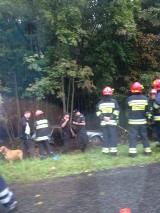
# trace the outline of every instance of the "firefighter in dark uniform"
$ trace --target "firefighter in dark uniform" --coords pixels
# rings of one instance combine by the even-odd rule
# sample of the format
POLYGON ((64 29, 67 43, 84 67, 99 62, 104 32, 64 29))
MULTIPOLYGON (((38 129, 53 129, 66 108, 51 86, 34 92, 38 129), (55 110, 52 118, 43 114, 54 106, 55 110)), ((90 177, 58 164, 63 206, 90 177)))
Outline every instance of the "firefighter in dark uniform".
POLYGON ((85 118, 83 114, 82 115, 78 109, 76 109, 72 112, 74 113, 73 119, 72 123, 73 121, 73 123, 76 127, 76 132, 79 146, 82 152, 85 152, 86 147, 88 142, 88 138, 85 126, 86 126, 85 118))
POLYGON ((29 157, 34 158, 35 156, 35 146, 33 140, 31 138, 31 130, 29 122, 29 118, 31 117, 31 113, 28 111, 27 110, 24 114, 24 115, 21 119, 20 123, 21 129, 21 133, 22 145, 23 157, 26 158, 29 156, 29 157))
POLYGON ((7 212, 15 212, 17 209, 17 201, 16 201, 12 192, 9 188, 3 177, 0 174, 0 203, 6 208, 7 212))
POLYGON ((70 150, 70 146, 72 138, 75 136, 75 133, 74 133, 70 124, 70 114, 68 113, 64 113, 63 117, 60 122, 60 126, 62 127, 63 140, 64 144, 62 152, 65 153, 66 153, 70 150))
POLYGON ((155 122, 156 139, 156 145, 159 149, 160 147, 160 79, 156 79, 153 83, 152 86, 157 90, 157 94, 154 101, 153 105, 154 111, 154 115, 153 119, 155 122))
POLYGON ((100 119, 100 124, 102 128, 103 134, 103 142, 102 153, 106 154, 110 154, 114 156, 118 155, 117 154, 117 144, 118 138, 117 127, 119 116, 119 106, 117 100, 113 99, 112 97, 113 93, 113 89, 111 87, 107 86, 102 90, 102 93, 103 97, 97 105, 96 108, 96 114, 100 119))
POLYGON ((149 105, 149 111, 152 115, 151 119, 148 120, 148 126, 149 124, 148 133, 150 139, 155 141, 156 139, 156 133, 155 126, 154 115, 156 115, 156 111, 153 106, 154 102, 155 99, 157 94, 157 90, 155 89, 151 89, 149 92, 150 97, 148 107, 149 105))
POLYGON ((132 95, 128 97, 126 102, 128 110, 127 116, 128 114, 129 134, 129 157, 135 157, 137 153, 136 144, 137 144, 137 140, 138 134, 141 138, 144 149, 144 154, 148 156, 151 155, 151 149, 148 141, 147 126, 147 122, 148 116, 150 119, 152 115, 149 113, 148 108, 148 101, 147 97, 141 94, 142 92, 143 86, 138 82, 136 82, 131 85, 131 91, 132 95))
POLYGON ((39 110, 38 109, 35 113, 36 120, 34 124, 34 130, 36 134, 36 139, 35 139, 37 143, 38 148, 40 157, 40 159, 44 159, 46 158, 46 154, 51 157, 53 156, 53 153, 50 146, 49 142, 49 138, 50 130, 49 123, 47 119, 43 118, 43 111, 39 110), (45 155, 45 151, 47 152, 45 155))

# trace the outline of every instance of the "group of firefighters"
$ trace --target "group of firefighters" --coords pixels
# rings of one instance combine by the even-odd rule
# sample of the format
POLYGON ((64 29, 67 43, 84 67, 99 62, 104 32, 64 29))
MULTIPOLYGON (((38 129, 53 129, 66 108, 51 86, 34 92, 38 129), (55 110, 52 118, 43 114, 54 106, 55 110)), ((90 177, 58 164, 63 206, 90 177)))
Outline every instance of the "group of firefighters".
MULTIPOLYGON (((151 99, 149 101, 146 96, 142 94, 143 85, 138 82, 134 82, 131 86, 131 95, 127 98, 126 103, 127 112, 126 113, 128 120, 129 142, 129 157, 135 157, 137 154, 137 139, 139 135, 143 145, 143 153, 147 156, 151 156, 151 150, 150 145, 148 139, 148 129, 147 124, 154 126, 153 130, 155 133, 156 146, 159 147, 160 145, 160 79, 156 79, 152 84, 153 89, 150 90, 151 99)), ((112 98, 113 94, 113 89, 107 85, 102 91, 102 98, 98 104, 96 113, 100 120, 100 125, 102 126, 103 136, 103 142, 102 153, 111 155, 116 156, 117 154, 117 145, 118 137, 117 126, 119 117, 120 109, 117 100, 112 98)))
POLYGON ((31 157, 33 160, 35 157, 35 145, 34 141, 36 138, 38 150, 40 159, 44 159, 45 157, 45 151, 49 157, 53 156, 53 152, 52 151, 48 140, 49 130, 49 123, 47 119, 43 117, 43 111, 39 110, 38 110, 34 113, 35 117, 35 121, 32 129, 29 120, 31 116, 31 112, 30 111, 26 111, 23 116, 20 123, 21 129, 22 149, 23 153, 23 157, 26 158, 31 157))
MULTIPOLYGON (((42 110, 37 110, 34 115, 35 115, 35 121, 32 129, 30 126, 30 124, 29 120, 31 116, 31 112, 27 111, 25 112, 23 117, 22 118, 20 123, 21 125, 21 133, 22 145, 23 157, 26 158, 31 157, 33 160, 35 157, 35 145, 34 141, 36 141, 37 146, 40 160, 41 159, 45 159, 47 157, 51 157, 54 159, 56 159, 58 155, 54 154, 49 143, 49 137, 51 133, 49 122, 43 115, 44 114, 42 110)), ((66 153, 69 151, 70 147, 70 143, 73 137, 75 137, 75 133, 76 133, 79 146, 80 150, 84 153, 87 143, 87 133, 85 127, 86 123, 85 122, 85 117, 77 110, 78 109, 74 110, 74 117, 72 122, 76 128, 73 132, 72 126, 70 123, 70 114, 68 113, 64 113, 63 117, 60 121, 60 125, 62 128, 62 132, 64 145, 62 151, 62 153, 66 153)))
MULTIPOLYGON (((39 110, 38 110, 34 113, 36 122, 35 120, 33 127, 31 132, 31 128, 30 123, 29 121, 31 116, 31 112, 30 111, 26 111, 21 119, 20 123, 21 129, 22 149, 24 157, 24 158, 28 158, 29 157, 33 159, 35 158, 35 148, 34 139, 35 141, 36 139, 39 152, 39 155, 40 159, 44 159, 47 157, 53 157, 51 158, 56 159, 57 155, 54 154, 51 149, 49 142, 49 137, 48 137, 50 133, 49 123, 47 119, 43 117, 43 111, 39 110)), ((7 212, 15 212, 17 209, 17 201, 16 201, 12 192, 9 188, 7 184, 2 176, 0 176, 0 203, 6 208, 7 212)), ((74 110, 74 116, 73 123, 76 127, 76 132, 78 140, 79 146, 82 152, 84 152, 86 147, 87 141, 87 135, 85 127, 86 123, 85 122, 85 117, 78 111, 80 110, 74 110)), ((69 151, 69 147, 71 138, 75 136, 75 134, 72 129, 71 125, 69 121, 70 119, 70 114, 66 112, 60 122, 60 124, 63 130, 63 138, 64 140, 63 153, 65 153, 69 151)))
MULTIPOLYGON (((143 145, 143 153, 148 156, 152 155, 151 154, 151 150, 148 138, 148 125, 152 126, 152 130, 154 133, 157 147, 160 147, 160 79, 156 79, 152 84, 153 88, 149 91, 150 97, 150 101, 146 96, 142 94, 143 86, 140 82, 134 82, 131 86, 130 90, 131 94, 126 101, 126 114, 128 121, 129 143, 129 157, 135 157, 137 154, 137 140, 139 135, 143 145)), ((118 132, 117 127, 119 120, 120 108, 118 102, 113 97, 113 89, 109 86, 105 86, 102 91, 102 98, 96 107, 96 114, 99 118, 103 133, 103 138, 102 153, 111 155, 116 156, 117 152, 118 132)), ((79 146, 80 149, 83 153, 85 151, 88 140, 87 133, 85 128, 86 124, 84 115, 81 114, 79 110, 73 110, 73 118, 71 126, 70 119, 70 113, 64 113, 63 117, 60 121, 60 125, 62 128, 63 140, 64 144, 62 152, 67 153, 70 147, 70 142, 75 135, 75 131, 72 127, 73 124, 76 128, 76 133, 79 146)), ((54 154, 51 149, 49 144, 48 137, 50 133, 49 127, 49 123, 47 119, 43 117, 43 111, 37 110, 35 113, 36 120, 34 124, 33 130, 36 135, 37 147, 38 145, 40 159, 45 159, 45 152, 49 157, 54 157, 54 154)), ((24 156, 26 158, 29 150, 30 157, 35 158, 35 150, 34 143, 31 137, 31 132, 29 123, 29 119, 31 115, 31 113, 27 111, 21 120, 22 134, 22 148, 24 156)))
MULTIPOLYGON (((137 154, 137 139, 139 135, 143 145, 143 151, 146 156, 151 156, 151 150, 150 145, 148 139, 148 131, 147 124, 153 125, 156 138, 156 146, 160 148, 160 79, 156 79, 152 84, 153 88, 149 93, 151 97, 149 101, 146 96, 142 94, 143 86, 138 82, 133 83, 131 86, 131 95, 127 98, 126 102, 128 123, 129 139, 129 157, 135 157, 137 154)), ((102 153, 109 155, 117 156, 117 148, 118 134, 117 127, 119 118, 120 108, 118 102, 113 97, 113 89, 107 85, 102 91, 102 98, 96 107, 96 114, 99 118, 103 133, 103 138, 102 153)), ((40 160, 45 158, 45 150, 49 156, 54 156, 49 144, 48 139, 49 131, 48 133, 49 125, 48 120, 43 117, 43 111, 37 110, 35 113, 36 120, 33 128, 36 135, 36 139, 39 151, 40 160)), ((31 138, 31 130, 29 122, 29 118, 31 117, 31 113, 27 110, 21 120, 22 138, 22 148, 24 156, 26 158, 29 152, 31 158, 35 158, 35 148, 33 140, 33 135, 31 138)), ((88 139, 87 138, 87 133, 85 127, 86 124, 84 115, 81 114, 79 110, 74 110, 74 114, 75 116, 72 123, 76 126, 76 131, 79 146, 82 152, 85 151, 88 139)), ((0 175, 0 202, 7 208, 8 212, 15 210, 17 206, 17 201, 14 199, 13 194, 10 190, 2 177, 0 175)), ((70 114, 66 112, 60 122, 63 132, 63 136, 64 142, 63 153, 68 152, 69 146, 69 142, 75 134, 70 123, 70 114)))

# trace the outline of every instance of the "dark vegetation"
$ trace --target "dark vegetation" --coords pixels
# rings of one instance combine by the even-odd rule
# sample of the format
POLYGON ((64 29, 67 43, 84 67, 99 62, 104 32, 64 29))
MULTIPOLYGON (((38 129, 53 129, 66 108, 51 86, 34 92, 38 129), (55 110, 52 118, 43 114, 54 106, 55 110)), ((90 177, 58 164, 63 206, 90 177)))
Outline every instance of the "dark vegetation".
MULTIPOLYGON (((144 93, 147 94, 153 80, 160 76, 159 68, 160 64, 160 4, 158 0, 71 0, 0 0, 0 43, 1 47, 0 56, 0 123, 0 140, 8 138, 11 144, 19 135, 19 120, 25 109, 33 112, 39 108, 44 111, 51 124, 57 124, 61 116, 63 111, 71 111, 75 108, 79 108, 86 116, 88 129, 98 129, 98 122, 95 116, 95 106, 101 96, 102 86, 109 85, 115 89, 114 96, 120 102, 121 110, 120 125, 126 127, 124 99, 128 96, 130 86, 134 81, 139 80, 145 87, 144 93)), ((32 116, 32 123, 34 119, 32 116)))

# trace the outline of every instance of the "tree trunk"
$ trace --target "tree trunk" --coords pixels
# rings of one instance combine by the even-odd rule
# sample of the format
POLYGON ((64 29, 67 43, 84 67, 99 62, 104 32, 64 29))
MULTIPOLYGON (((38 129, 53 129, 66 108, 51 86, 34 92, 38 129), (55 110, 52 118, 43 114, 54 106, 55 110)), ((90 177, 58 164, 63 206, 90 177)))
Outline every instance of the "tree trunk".
POLYGON ((71 90, 70 92, 71 88, 71 76, 69 79, 68 91, 67 102, 67 112, 69 112, 69 108, 70 98, 70 94, 71 90))
POLYGON ((66 105, 65 96, 64 83, 64 77, 61 78, 62 86, 62 92, 63 94, 62 98, 63 106, 63 113, 67 112, 66 111, 66 105))
POLYGON ((3 126, 5 129, 9 139, 10 143, 12 143, 15 138, 14 133, 13 127, 12 123, 7 114, 4 108, 3 108, 2 112, 3 111, 2 117, 4 117, 6 121, 7 122, 3 122, 3 126))
POLYGON ((17 132, 19 136, 20 134, 19 122, 21 117, 20 110, 19 100, 18 93, 18 87, 17 82, 16 69, 15 62, 14 64, 15 71, 14 74, 14 84, 15 96, 16 102, 17 116, 17 132))
POLYGON ((71 117, 70 122, 71 122, 73 117, 73 113, 74 101, 74 97, 75 89, 74 84, 75 80, 73 76, 72 83, 72 93, 71 106, 71 114, 70 119, 71 117))

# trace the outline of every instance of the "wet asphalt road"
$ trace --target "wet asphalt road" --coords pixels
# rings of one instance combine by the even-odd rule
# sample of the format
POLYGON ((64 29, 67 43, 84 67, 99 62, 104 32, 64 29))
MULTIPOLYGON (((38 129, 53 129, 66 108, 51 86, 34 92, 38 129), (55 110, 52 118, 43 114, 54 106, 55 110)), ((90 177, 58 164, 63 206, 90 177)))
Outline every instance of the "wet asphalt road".
MULTIPOLYGON (((87 173, 80 175, 76 175, 52 180, 26 184, 11 184, 10 186, 16 196, 19 203, 19 208, 18 213, 28 213, 26 212, 35 213, 119 213, 120 209, 128 207, 132 210, 132 213, 160 213, 160 165, 155 164, 142 167, 133 167, 108 170, 97 172, 87 173)), ((5 212, 0 206, 0 213, 5 213, 5 212)))

